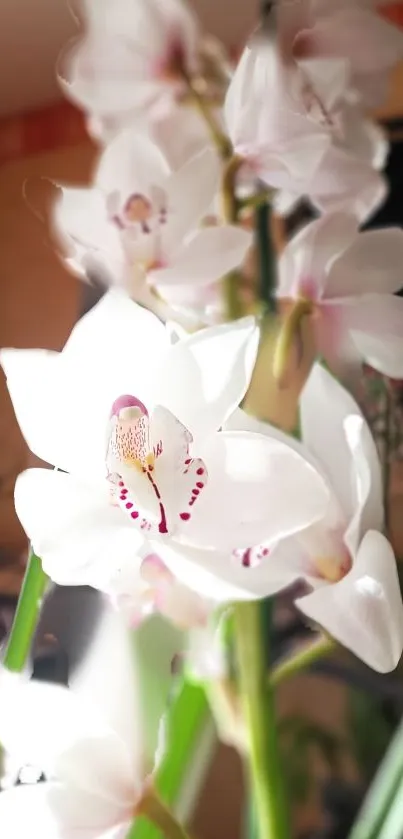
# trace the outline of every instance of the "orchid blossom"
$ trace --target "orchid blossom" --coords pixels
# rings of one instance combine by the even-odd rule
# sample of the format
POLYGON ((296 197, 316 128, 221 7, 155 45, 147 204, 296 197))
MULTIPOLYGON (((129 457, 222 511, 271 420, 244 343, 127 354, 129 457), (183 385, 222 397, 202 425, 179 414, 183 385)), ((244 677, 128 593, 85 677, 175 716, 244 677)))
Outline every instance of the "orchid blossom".
POLYGON ((347 213, 335 213, 327 215, 303 228, 288 244, 279 262, 279 296, 283 298, 305 299, 312 302, 319 350, 332 365, 359 364, 362 359, 385 375, 395 378, 403 378, 403 300, 394 294, 402 287, 401 265, 403 260, 403 232, 397 228, 386 228, 374 231, 358 232, 356 219, 347 213))
MULTIPOLYGON (((367 107, 381 106, 385 98, 390 71, 403 57, 403 32, 379 15, 379 9, 383 4, 376 0, 301 0, 298 24, 291 27, 288 19, 288 33, 294 38, 290 49, 296 59, 342 58, 347 60, 350 68, 352 90, 357 92, 363 104, 367 107)), ((291 19, 294 4, 284 1, 280 12, 291 19)))
POLYGON ((206 329, 171 345, 166 328, 153 315, 122 296, 111 292, 75 327, 62 353, 8 350, 0 354, 17 417, 31 451, 65 472, 32 468, 19 477, 16 488, 16 510, 48 574, 59 584, 88 584, 112 594, 135 593, 147 610, 151 596, 161 603, 169 589, 166 584, 154 586, 147 574, 155 575, 156 566, 142 559, 156 553, 178 582, 214 602, 266 596, 265 563, 251 571, 246 567, 268 554, 261 544, 274 542, 322 518, 329 494, 321 477, 290 447, 254 434, 218 431, 243 398, 254 367, 258 334, 253 318, 206 329))
POLYGON ((214 152, 207 149, 195 157, 177 172, 172 173, 158 148, 148 139, 129 129, 114 140, 101 156, 93 187, 80 189, 63 188, 62 196, 55 208, 56 231, 63 236, 67 252, 76 251, 68 263, 75 269, 124 287, 131 296, 165 318, 171 310, 152 290, 156 290, 176 305, 189 306, 202 287, 209 285, 242 262, 252 239, 251 233, 231 225, 203 227, 197 230, 197 225, 210 209, 216 195, 219 181, 219 164, 214 152))
MULTIPOLYGON (((382 533, 383 518, 382 483, 380 465, 373 439, 359 408, 349 393, 324 369, 316 363, 301 396, 302 444, 295 440, 289 443, 314 466, 328 484, 330 495, 328 508, 322 521, 280 542, 270 555, 269 566, 279 589, 298 579, 304 580, 312 591, 296 600, 296 605, 308 618, 324 627, 333 637, 373 668, 381 672, 388 672, 397 666, 403 647, 403 609, 393 548, 382 533)), ((289 440, 283 433, 239 411, 230 422, 232 428, 247 428, 279 440, 289 440)))
MULTIPOLYGON (((22 681, 20 677, 3 670, 0 675, 0 734, 3 747, 16 764, 38 766, 47 780, 39 784, 10 787, 0 795, 0 830, 9 839, 18 839, 34 829, 44 839, 124 839, 130 828, 137 806, 154 767, 154 755, 147 755, 138 662, 133 653, 135 648, 117 615, 107 609, 84 662, 72 680, 71 689, 42 682, 22 681)), ((155 727, 153 737, 158 751, 161 747, 161 723, 158 717, 153 719, 148 708, 148 728, 155 727)))
POLYGON ((261 36, 244 51, 228 90, 224 109, 227 129, 236 153, 255 176, 281 192, 277 198, 279 210, 285 211, 302 196, 307 197, 322 210, 350 209, 363 222, 385 198, 386 188, 384 180, 374 167, 383 164, 386 152, 385 142, 379 132, 346 107, 340 112, 340 98, 346 82, 346 67, 344 61, 320 62, 320 67, 305 66, 304 72, 295 62, 288 64, 283 61, 278 44, 269 38, 264 42, 261 36))
POLYGON ((101 121, 119 123, 122 119, 127 122, 129 115, 141 120, 147 111, 166 111, 187 89, 186 79, 198 71, 198 46, 199 34, 196 19, 186 3, 181 0, 136 0, 135 4, 127 0, 117 0, 112 4, 103 0, 86 0, 85 7, 87 33, 70 50, 61 67, 63 88, 67 95, 101 121))

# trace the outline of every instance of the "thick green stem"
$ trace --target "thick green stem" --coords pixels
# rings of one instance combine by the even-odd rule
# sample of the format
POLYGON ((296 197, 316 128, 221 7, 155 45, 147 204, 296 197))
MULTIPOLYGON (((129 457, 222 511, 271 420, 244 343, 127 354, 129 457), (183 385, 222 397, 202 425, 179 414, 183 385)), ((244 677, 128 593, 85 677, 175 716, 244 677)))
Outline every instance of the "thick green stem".
POLYGON ((403 720, 397 730, 366 797, 348 839, 378 839, 403 782, 403 720))
POLYGON ((284 681, 305 670, 317 661, 332 653, 337 648, 337 644, 333 639, 326 637, 322 637, 312 643, 306 645, 293 655, 276 665, 269 674, 268 679, 271 686, 276 687, 284 681))
POLYGON ((289 817, 282 778, 283 776, 278 747, 273 691, 267 681, 266 655, 263 644, 262 614, 259 602, 237 603, 234 608, 234 621, 241 701, 243 706, 249 741, 249 759, 251 782, 259 839, 287 839, 289 835, 289 817))
POLYGON ((26 570, 17 606, 9 639, 7 644, 3 663, 6 668, 14 672, 21 672, 25 665, 30 649, 33 637, 38 622, 43 596, 49 579, 43 570, 41 560, 31 551, 28 561, 26 570))
POLYGON ((184 827, 177 820, 170 809, 161 799, 155 790, 151 787, 144 795, 136 810, 137 815, 143 815, 157 827, 167 839, 188 839, 188 835, 184 827))
POLYGON ((277 272, 277 261, 272 239, 270 235, 271 211, 271 206, 267 201, 258 205, 255 212, 255 221, 256 241, 260 283, 260 298, 264 303, 268 312, 276 313, 276 299, 275 295, 277 272))

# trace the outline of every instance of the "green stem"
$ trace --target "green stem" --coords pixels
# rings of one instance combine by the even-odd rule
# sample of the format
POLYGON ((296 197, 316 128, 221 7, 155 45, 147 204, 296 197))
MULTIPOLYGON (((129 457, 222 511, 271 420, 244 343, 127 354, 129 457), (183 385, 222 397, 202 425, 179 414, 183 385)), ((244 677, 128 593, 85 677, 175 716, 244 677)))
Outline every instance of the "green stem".
POLYGON ((260 288, 260 298, 265 304, 267 311, 274 313, 276 312, 276 299, 275 295, 277 271, 277 260, 270 234, 271 208, 270 204, 266 201, 258 205, 255 212, 255 223, 257 252, 259 268, 260 288))
POLYGON ((222 132, 215 118, 210 105, 202 94, 198 91, 193 79, 188 76, 184 71, 182 71, 187 87, 190 99, 199 113, 206 125, 210 134, 211 140, 216 147, 222 159, 226 160, 232 156, 232 145, 228 136, 222 132))
POLYGON ((9 670, 15 672, 21 672, 25 665, 39 617, 43 598, 48 580, 47 576, 43 570, 41 560, 31 551, 29 556, 26 570, 10 634, 6 648, 3 664, 9 670))
POLYGON ((259 839, 286 839, 290 836, 288 813, 282 779, 281 765, 278 748, 273 691, 267 681, 266 657, 263 645, 263 629, 261 608, 259 602, 237 603, 234 608, 234 621, 240 692, 249 740, 249 753, 251 785, 256 813, 259 839))
POLYGON ((167 839, 188 839, 188 835, 185 829, 175 817, 170 809, 161 799, 154 789, 150 788, 144 795, 136 811, 138 815, 143 815, 157 827, 167 839))
POLYGON ((403 781, 403 720, 399 725, 391 744, 370 788, 348 839, 378 839, 381 830, 403 781))
POLYGON ((281 683, 291 677, 308 668, 317 661, 330 654, 337 648, 337 644, 333 639, 326 637, 322 637, 313 643, 305 645, 299 652, 276 665, 269 674, 268 679, 269 683, 272 687, 276 687, 281 683))

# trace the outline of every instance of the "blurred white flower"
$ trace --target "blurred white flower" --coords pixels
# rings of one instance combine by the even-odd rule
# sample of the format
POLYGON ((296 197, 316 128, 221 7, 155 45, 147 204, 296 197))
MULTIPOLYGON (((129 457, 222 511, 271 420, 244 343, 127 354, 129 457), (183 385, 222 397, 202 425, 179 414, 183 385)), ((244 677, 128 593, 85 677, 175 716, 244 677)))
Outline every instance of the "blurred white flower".
POLYGON ((154 316, 124 297, 111 292, 76 326, 63 352, 5 350, 0 354, 18 421, 30 448, 41 458, 70 473, 32 468, 18 478, 15 508, 48 574, 59 584, 88 584, 112 594, 143 592, 142 558, 156 553, 178 582, 214 602, 267 595, 265 562, 250 571, 247 567, 266 554, 260 543, 275 541, 321 518, 327 505, 327 487, 312 467, 288 446, 255 434, 218 431, 246 393, 254 365, 259 333, 252 318, 203 330, 171 345, 168 332, 154 316))
POLYGON ((120 124, 129 117, 142 119, 151 110, 164 110, 174 105, 179 95, 186 91, 186 78, 198 71, 198 48, 199 34, 197 22, 187 3, 176 0, 118 0, 112 3, 107 0, 85 0, 86 34, 77 41, 62 62, 61 70, 64 92, 99 121, 114 120, 120 124))
POLYGON ((387 184, 374 167, 383 163, 387 147, 383 138, 353 107, 345 105, 342 95, 346 85, 346 62, 338 60, 311 62, 303 68, 292 61, 287 63, 283 59, 277 41, 260 37, 245 49, 228 90, 224 109, 227 128, 236 153, 242 157, 254 176, 280 191, 277 208, 286 212, 300 197, 307 197, 322 210, 349 209, 363 222, 385 198, 387 184))
MULTIPOLYGON (((9 788, 0 795, 0 832, 9 839, 20 839, 34 828, 38 836, 48 839, 122 839, 128 832, 144 787, 154 768, 154 758, 147 755, 138 663, 132 643, 118 616, 109 609, 104 614, 88 653, 72 682, 71 689, 42 682, 10 680, 9 674, 3 669, 0 680, 0 738, 3 746, 15 762, 28 763, 41 767, 46 778, 44 783, 9 788)), ((153 718, 148 706, 148 725, 155 725, 154 738, 156 745, 160 742, 160 718, 153 718)))
POLYGON ((242 263, 252 239, 251 233, 232 225, 214 226, 197 229, 197 225, 210 209, 218 191, 220 172, 219 162, 214 152, 207 148, 173 174, 158 148, 148 139, 129 129, 113 140, 101 156, 93 188, 74 189, 64 188, 55 209, 54 219, 57 233, 63 237, 68 253, 75 252, 69 262, 74 269, 97 276, 106 282, 124 287, 131 296, 166 319, 171 309, 152 291, 156 288, 169 301, 191 307, 193 298, 205 287, 242 263))
POLYGON ((342 369, 345 364, 359 364, 363 359, 377 370, 390 377, 403 378, 403 300, 394 294, 403 286, 401 267, 403 260, 403 232, 398 228, 385 228, 358 233, 356 218, 345 213, 329 214, 307 226, 289 242, 281 257, 279 265, 279 296, 286 298, 303 298, 311 300, 316 315, 315 324, 319 349, 332 365, 342 369))
MULTIPOLYGON (((365 420, 351 395, 324 369, 316 364, 302 393, 301 404, 302 443, 289 441, 301 455, 305 456, 327 483, 330 491, 329 505, 323 520, 283 541, 271 552, 269 566, 279 589, 298 579, 306 580, 312 592, 297 599, 296 604, 305 615, 322 626, 337 640, 373 668, 381 672, 388 672, 397 666, 403 647, 403 608, 393 548, 383 534, 383 507, 381 469, 374 442, 365 420)), ((250 429, 280 440, 288 439, 279 431, 239 412, 232 418, 231 427, 250 429)))

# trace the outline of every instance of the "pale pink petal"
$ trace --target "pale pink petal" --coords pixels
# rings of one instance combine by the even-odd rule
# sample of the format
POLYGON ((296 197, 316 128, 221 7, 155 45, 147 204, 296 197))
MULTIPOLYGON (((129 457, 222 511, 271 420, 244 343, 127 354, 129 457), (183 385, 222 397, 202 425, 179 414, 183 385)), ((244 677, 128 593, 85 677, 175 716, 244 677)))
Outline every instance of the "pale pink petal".
POLYGON ((352 295, 368 294, 372 293, 385 294, 396 292, 402 287, 401 265, 403 260, 403 232, 398 228, 389 228, 372 231, 366 231, 359 234, 342 255, 337 257, 332 265, 328 275, 325 294, 327 298, 340 298, 352 295))
POLYGON ((323 517, 329 503, 329 491, 321 475, 292 448, 266 436, 245 432, 221 432, 208 440, 200 452, 207 469, 206 484, 196 504, 188 511, 192 514, 181 525, 182 539, 191 544, 224 550, 253 547, 265 542, 273 543, 309 525, 323 517))
POLYGON ((387 192, 386 180, 368 164, 360 160, 354 155, 332 145, 327 150, 317 171, 305 189, 305 193, 323 212, 332 212, 339 211, 350 212, 356 215, 358 220, 362 223, 370 217, 386 198, 387 192))
POLYGON ((86 315, 78 322, 61 354, 42 350, 3 350, 0 356, 14 408, 23 434, 33 452, 46 461, 60 468, 81 474, 87 479, 104 478, 108 420, 113 402, 122 394, 133 393, 149 405, 152 398, 153 378, 170 341, 162 324, 157 318, 122 295, 110 292, 86 315))
POLYGON ((397 666, 403 648, 403 610, 395 558, 391 546, 383 535, 374 531, 369 531, 363 539, 351 571, 338 583, 323 587, 307 596, 296 601, 299 608, 312 620, 324 627, 334 638, 353 652, 367 664, 380 672, 389 672, 397 666))
POLYGON ((249 384, 255 362, 258 339, 258 331, 253 318, 246 318, 239 321, 202 330, 175 344, 168 349, 154 389, 155 402, 163 405, 170 410, 191 433, 194 437, 207 435, 221 426, 227 417, 241 401, 249 384))
POLYGON ((134 127, 121 132, 106 148, 100 158, 95 178, 96 184, 105 193, 117 192, 122 198, 122 202, 132 194, 137 193, 149 197, 151 188, 157 186, 165 186, 169 172, 169 168, 162 154, 156 145, 147 135, 139 133, 138 129, 134 127))
MULTIPOLYGON (((32 829, 33 825, 42 839, 65 839, 63 826, 59 826, 49 806, 48 797, 52 784, 37 784, 35 785, 21 785, 0 793, 0 830, 2 835, 7 836, 7 839, 20 839, 24 836, 28 836, 32 829)), ((89 839, 96 839, 90 835, 89 839)))
POLYGON ((241 559, 227 551, 211 550, 188 546, 172 540, 170 543, 155 543, 155 547, 165 564, 182 584, 211 602, 217 604, 241 600, 259 599, 275 593, 290 584, 295 578, 294 572, 278 567, 272 568, 270 561, 270 553, 268 548, 261 548, 267 552, 260 563, 253 567, 243 567, 241 559))
MULTIPOLYGON (((169 164, 175 171, 180 169, 184 164, 208 146, 211 141, 209 130, 201 115, 190 106, 179 105, 170 109, 165 113, 154 119, 151 128, 153 137, 163 152, 169 164)), ((216 121, 217 125, 221 125, 224 131, 221 109, 213 109, 213 115, 216 121)))
POLYGON ((76 243, 96 252, 98 251, 112 258, 122 259, 122 253, 117 230, 109 223, 104 193, 97 189, 73 188, 62 187, 60 196, 54 206, 54 222, 58 233, 63 237, 67 238, 67 244, 70 240, 70 250, 76 243))
POLYGON ((358 501, 356 488, 353 481, 354 467, 353 453, 346 434, 344 423, 350 416, 357 417, 364 423, 360 409, 349 392, 342 387, 333 376, 318 364, 315 364, 302 393, 300 402, 302 437, 305 445, 318 460, 332 487, 346 520, 350 521, 356 510, 358 501))
POLYGON ((353 330, 352 333, 352 338, 361 356, 372 367, 388 377, 399 379, 403 379, 403 340, 395 335, 386 335, 382 337, 376 336, 372 336, 367 333, 353 330))
POLYGON ((221 278, 229 271, 241 265, 252 242, 252 234, 234 226, 218 226, 199 230, 177 253, 173 260, 172 264, 169 268, 152 271, 148 274, 148 279, 157 286, 189 284, 206 285, 221 278))
POLYGON ((90 585, 105 591, 109 591, 109 583, 120 564, 130 560, 134 567, 141 562, 138 551, 142 544, 142 540, 129 518, 124 516, 122 510, 109 504, 107 483, 98 490, 81 484, 65 473, 39 469, 31 469, 19 476, 16 486, 15 499, 17 514, 33 545, 34 549, 42 559, 44 569, 54 581, 62 585, 90 585))
POLYGON ((321 218, 305 226, 287 245, 281 256, 279 264, 279 296, 290 297, 299 293, 306 294, 309 289, 314 292, 314 296, 321 297, 326 280, 326 274, 331 262, 351 244, 357 234, 358 223, 353 214, 339 212, 326 214, 321 218))
POLYGON ((213 148, 207 147, 190 159, 177 171, 171 174, 166 186, 168 201, 168 211, 165 235, 172 248, 179 245, 186 234, 190 233, 210 210, 220 187, 221 164, 216 152, 213 148))
POLYGON ((344 536, 344 540, 352 556, 356 553, 363 534, 370 529, 381 531, 384 523, 383 496, 383 480, 380 461, 376 446, 368 425, 362 417, 356 414, 347 416, 344 420, 343 425, 347 443, 352 455, 352 472, 351 476, 356 502, 356 507, 348 528, 344 536))

